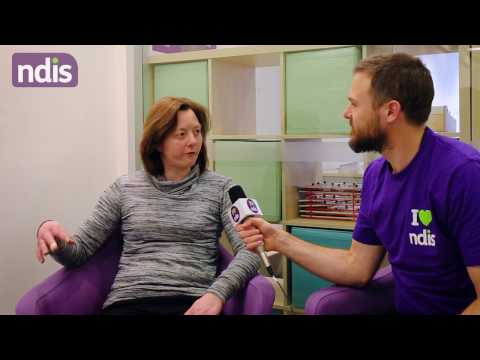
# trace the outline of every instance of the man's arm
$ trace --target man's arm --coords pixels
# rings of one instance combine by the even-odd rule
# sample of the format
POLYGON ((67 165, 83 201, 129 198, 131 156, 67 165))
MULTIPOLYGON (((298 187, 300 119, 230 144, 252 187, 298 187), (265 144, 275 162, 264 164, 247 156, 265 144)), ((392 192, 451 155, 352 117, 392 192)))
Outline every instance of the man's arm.
POLYGON ((451 235, 458 243, 467 271, 476 291, 477 299, 470 304, 461 314, 480 314, 480 228, 480 213, 478 210, 478 203, 480 200, 480 189, 478 185, 480 178, 480 161, 475 160, 466 162, 456 169, 449 183, 451 184, 448 190, 447 205, 448 203, 448 228, 451 235))
POLYGON ((352 239, 352 244, 349 250, 324 247, 304 241, 288 233, 288 238, 279 251, 298 264, 313 273, 336 284, 359 287, 366 285, 374 275, 385 253, 384 247, 376 245, 367 245, 352 239))
POLYGON ((470 277, 474 285, 476 291, 477 297, 462 313, 462 315, 480 315, 480 266, 473 266, 471 267, 467 267, 467 270, 470 277))
POLYGON ((384 247, 380 245, 367 245, 353 239, 350 250, 328 248, 307 242, 273 226, 261 218, 252 218, 237 227, 240 236, 250 250, 254 249, 264 243, 266 249, 278 251, 309 271, 325 279, 337 284, 360 287, 365 285, 373 276, 379 265, 385 253, 384 247))

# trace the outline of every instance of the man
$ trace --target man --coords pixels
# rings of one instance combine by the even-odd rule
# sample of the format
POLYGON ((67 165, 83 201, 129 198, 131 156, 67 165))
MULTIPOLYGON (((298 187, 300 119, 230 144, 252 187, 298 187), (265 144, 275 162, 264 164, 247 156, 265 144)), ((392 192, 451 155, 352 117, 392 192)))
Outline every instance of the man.
POLYGON ((376 271, 387 250, 396 285, 395 302, 398 313, 419 314, 480 314, 480 213, 477 209, 480 202, 480 154, 470 145, 436 134, 425 125, 429 115, 434 94, 433 84, 429 71, 420 60, 407 54, 396 53, 364 59, 355 69, 349 96, 349 104, 344 114, 351 127, 350 147, 356 152, 377 151, 384 155, 371 163, 364 174, 361 207, 353 234, 352 246, 349 250, 327 248, 306 242, 272 226, 262 218, 252 218, 236 228, 250 251, 263 243, 266 249, 278 251, 314 274, 338 284, 360 287, 368 283, 376 271))

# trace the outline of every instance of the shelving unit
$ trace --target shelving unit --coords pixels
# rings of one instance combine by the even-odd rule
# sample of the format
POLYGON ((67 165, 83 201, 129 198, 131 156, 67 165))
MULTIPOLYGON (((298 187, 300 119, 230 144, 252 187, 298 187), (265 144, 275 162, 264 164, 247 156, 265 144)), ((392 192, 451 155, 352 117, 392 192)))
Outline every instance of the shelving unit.
POLYGON ((355 225, 355 221, 333 220, 317 220, 301 218, 293 218, 288 220, 284 220, 282 223, 286 226, 308 227, 311 228, 334 229, 343 230, 353 230, 355 225))
POLYGON ((280 91, 279 87, 280 81, 280 60, 281 56, 278 52, 265 54, 237 56, 209 59, 211 91, 211 100, 212 136, 221 136, 234 138, 245 135, 254 136, 254 138, 268 138, 277 137, 281 134, 280 121, 280 91), (264 91, 270 82, 270 88, 277 91, 264 91))
MULTIPOLYGON (((364 165, 358 172, 343 176, 361 177, 364 169, 378 155, 372 154, 355 154, 348 147, 349 127, 342 115, 347 103, 347 96, 353 68, 360 59, 372 54, 392 51, 391 46, 327 45, 272 45, 196 51, 181 53, 156 55, 145 59, 143 70, 144 107, 145 112, 161 94, 179 95, 193 98, 207 106, 211 116, 211 131, 207 138, 210 169, 216 170, 220 160, 227 164, 230 154, 215 152, 219 145, 222 149, 227 142, 237 142, 238 146, 275 141, 278 145, 278 158, 263 158, 263 152, 258 156, 273 168, 279 163, 279 179, 261 179, 267 184, 279 182, 279 194, 274 193, 274 186, 263 185, 264 192, 268 192, 272 199, 280 198, 277 225, 290 232, 294 228, 352 231, 355 225, 354 221, 309 219, 299 217, 297 206, 298 195, 296 187, 307 185, 328 172, 324 165, 337 162, 342 163, 357 162, 364 165), (163 84, 158 83, 163 75, 166 79, 163 84)), ((288 313, 302 313, 302 309, 292 306, 291 263, 283 256, 279 270, 289 296, 285 299, 279 288, 274 308, 288 313)), ((446 135, 465 139, 465 116, 461 119, 461 132, 446 135)), ((248 152, 238 147, 232 157, 238 160, 248 152)), ((462 114, 466 114, 466 92, 461 91, 462 114)), ((247 187, 256 179, 247 176, 242 178, 241 185, 247 187)), ((247 193, 252 197, 265 196, 253 185, 258 193, 247 193)), ((221 241, 229 249, 229 243, 223 235, 221 241)), ((245 162, 256 160, 249 155, 245 162)), ((461 79, 466 78, 462 67, 461 79)), ((271 171, 267 177, 274 176, 275 171, 271 171)), ((231 169, 224 167, 227 176, 231 169)))

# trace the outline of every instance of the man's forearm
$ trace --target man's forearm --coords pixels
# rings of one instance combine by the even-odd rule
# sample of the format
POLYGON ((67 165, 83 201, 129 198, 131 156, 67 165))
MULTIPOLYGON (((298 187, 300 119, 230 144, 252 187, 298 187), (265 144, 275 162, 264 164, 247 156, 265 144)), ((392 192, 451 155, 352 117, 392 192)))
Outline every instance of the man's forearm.
POLYGON ((353 259, 350 250, 327 248, 301 240, 283 231, 282 237, 278 243, 278 251, 283 254, 296 263, 320 277, 337 284, 352 286, 363 286, 368 279, 364 279, 363 273, 355 268, 353 259))
POLYGON ((470 304, 462 313, 461 315, 480 315, 480 298, 478 298, 470 304))

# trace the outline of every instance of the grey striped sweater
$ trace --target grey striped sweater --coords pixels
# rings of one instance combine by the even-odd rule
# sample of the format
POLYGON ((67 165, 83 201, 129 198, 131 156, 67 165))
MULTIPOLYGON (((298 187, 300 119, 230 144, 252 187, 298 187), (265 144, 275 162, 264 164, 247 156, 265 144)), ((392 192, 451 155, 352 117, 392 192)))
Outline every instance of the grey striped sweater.
POLYGON ((184 180, 174 182, 154 177, 143 171, 138 171, 132 176, 125 175, 117 179, 100 197, 91 216, 81 225, 78 232, 72 236, 76 245, 67 246, 53 257, 65 267, 78 266, 88 260, 116 228, 121 227, 124 243, 118 272, 103 307, 122 300, 147 297, 185 295, 200 296, 208 292, 216 294, 224 301, 245 285, 246 281, 255 274, 261 264, 257 254, 247 250, 235 230, 229 218, 230 199, 227 192, 232 185, 231 179, 207 170, 200 175, 197 165, 184 180), (216 278, 218 240, 224 228, 236 255, 228 267, 216 278))

